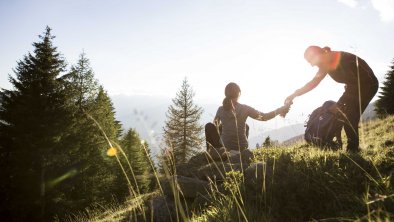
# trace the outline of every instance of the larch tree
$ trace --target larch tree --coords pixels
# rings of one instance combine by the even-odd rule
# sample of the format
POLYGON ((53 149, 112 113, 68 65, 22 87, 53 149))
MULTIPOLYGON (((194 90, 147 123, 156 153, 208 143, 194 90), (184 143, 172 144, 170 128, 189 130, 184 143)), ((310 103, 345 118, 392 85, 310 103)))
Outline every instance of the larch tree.
POLYGON ((168 110, 166 114, 166 119, 164 129, 164 141, 168 149, 170 149, 172 154, 175 165, 186 163, 190 157, 200 150, 203 143, 202 133, 203 127, 199 122, 203 109, 194 103, 193 98, 195 94, 189 84, 186 78, 185 78, 180 89, 177 93, 175 98, 172 100, 173 104, 169 106, 168 110))

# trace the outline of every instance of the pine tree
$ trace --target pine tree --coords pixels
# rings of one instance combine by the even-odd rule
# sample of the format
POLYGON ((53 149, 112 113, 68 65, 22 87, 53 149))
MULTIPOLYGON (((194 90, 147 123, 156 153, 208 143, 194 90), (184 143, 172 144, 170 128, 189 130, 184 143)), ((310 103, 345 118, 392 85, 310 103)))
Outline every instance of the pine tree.
POLYGON ((389 114, 389 115, 394 114, 394 99, 393 101, 394 95, 394 58, 393 60, 390 69, 386 74, 385 77, 385 81, 383 82, 383 86, 381 86, 381 91, 379 97, 379 99, 377 100, 375 109, 378 115, 378 116, 382 117, 389 114))
POLYGON ((66 65, 64 60, 52 43, 54 38, 51 34, 51 29, 47 27, 44 35, 40 36, 40 42, 33 43, 34 53, 30 53, 17 63, 17 67, 14 71, 16 77, 9 77, 10 81, 13 86, 13 90, 5 90, 1 92, 2 106, 0 112, 0 125, 1 145, 5 150, 7 168, 5 170, 9 176, 5 182, 9 195, 7 199, 14 220, 43 220, 48 219, 54 197, 53 193, 47 189, 47 183, 50 175, 55 169, 59 169, 64 163, 61 152, 63 148, 62 139, 70 126, 68 120, 71 116, 66 101, 66 94, 60 77, 64 73, 66 65))
POLYGON ((176 165, 184 163, 201 148, 203 142, 202 133, 203 126, 199 124, 199 122, 202 112, 202 108, 194 104, 193 99, 195 94, 185 78, 182 84, 181 89, 177 92, 176 96, 172 101, 174 105, 170 105, 166 114, 166 120, 164 128, 164 140, 167 147, 171 149, 174 156, 174 160, 176 165))

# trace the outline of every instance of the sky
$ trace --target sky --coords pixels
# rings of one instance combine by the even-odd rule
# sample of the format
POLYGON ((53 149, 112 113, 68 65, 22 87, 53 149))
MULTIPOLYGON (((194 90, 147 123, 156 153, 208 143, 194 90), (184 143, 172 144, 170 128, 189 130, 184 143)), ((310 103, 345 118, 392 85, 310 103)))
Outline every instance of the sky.
MULTIPOLYGON (((150 0, 64 0, 44 1, 0 0, 0 88, 11 88, 7 75, 12 75, 18 60, 33 50, 32 43, 40 40, 37 36, 44 32, 47 25, 51 27, 55 36, 54 44, 66 59, 69 66, 76 63, 80 53, 85 52, 90 61, 96 77, 110 95, 130 95, 165 96, 172 99, 180 88, 183 79, 187 78, 195 93, 195 102, 203 104, 211 103, 220 105, 223 99, 225 85, 230 82, 235 82, 240 85, 242 93, 240 101, 264 112, 268 112, 282 105, 286 97, 312 78, 317 70, 306 62, 303 57, 304 50, 310 45, 328 46, 333 50, 347 51, 356 54, 368 62, 381 83, 394 57, 394 0, 256 0, 185 0, 181 1, 163 0, 154 1, 150 0)), ((308 113, 327 100, 337 100, 343 92, 343 85, 337 83, 327 77, 317 88, 305 95, 295 99, 291 110, 286 119, 276 120, 276 124, 290 124, 303 122, 308 113)))

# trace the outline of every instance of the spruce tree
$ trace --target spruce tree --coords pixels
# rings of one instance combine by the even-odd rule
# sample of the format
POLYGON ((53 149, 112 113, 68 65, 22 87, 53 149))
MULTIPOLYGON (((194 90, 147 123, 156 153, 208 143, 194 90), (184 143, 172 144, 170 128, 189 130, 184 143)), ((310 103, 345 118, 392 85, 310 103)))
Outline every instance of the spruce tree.
MULTIPOLYGON (((68 211, 84 209, 93 203, 99 203, 104 204, 113 200, 112 187, 116 177, 109 169, 113 166, 114 161, 105 155, 109 145, 99 127, 100 123, 95 122, 96 118, 101 122, 113 122, 113 124, 105 124, 112 129, 107 129, 103 126, 104 132, 112 132, 113 125, 119 124, 115 121, 114 112, 100 112, 100 110, 113 110, 112 105, 107 97, 104 99, 99 99, 100 86, 98 82, 94 77, 94 73, 86 54, 82 52, 76 64, 72 66, 70 71, 67 75, 63 76, 64 83, 67 89, 68 96, 73 108, 73 117, 72 122, 73 126, 69 131, 67 139, 70 148, 72 146, 72 153, 70 149, 70 166, 77 166, 78 174, 73 178, 72 182, 68 181, 66 186, 68 191, 64 196, 69 204, 64 206, 68 211)), ((109 138, 113 141, 117 141, 116 133, 110 133, 109 138)), ((120 129, 115 127, 115 131, 120 129)), ((106 97, 101 94, 100 97, 106 97)))
POLYGON ((272 146, 272 144, 270 136, 267 136, 265 140, 264 141, 262 146, 265 148, 268 148, 272 146))
POLYGON ((68 93, 72 95, 73 101, 77 107, 77 108, 88 109, 91 105, 98 93, 99 87, 98 81, 95 79, 93 70, 90 65, 90 62, 85 53, 81 53, 76 65, 73 65, 70 72, 62 78, 66 81, 66 85, 68 93))
MULTIPOLYGON (((92 106, 90 112, 91 116, 97 121, 101 128, 104 132, 109 140, 116 142, 121 135, 122 131, 121 130, 121 123, 116 119, 115 114, 115 109, 111 100, 107 93, 101 85, 98 90, 98 93, 92 106)), ((106 146, 107 145, 106 141, 102 141, 102 145, 106 146)))
POLYGON ((185 77, 182 84, 181 89, 177 92, 176 97, 172 100, 173 104, 169 106, 166 116, 167 120, 165 121, 164 132, 164 141, 167 147, 171 150, 174 157, 175 165, 186 163, 189 158, 202 148, 201 147, 203 142, 202 133, 203 128, 199 121, 203 110, 193 102, 194 93, 185 77))
POLYGON ((9 79, 13 87, 13 90, 3 90, 0 95, 2 100, 0 112, 0 125, 1 145, 4 149, 7 168, 4 169, 9 177, 5 182, 9 196, 6 197, 9 210, 14 220, 28 221, 43 220, 50 218, 51 207, 56 195, 48 189, 47 185, 50 175, 64 164, 62 152, 63 146, 62 141, 69 126, 68 120, 71 116, 66 101, 66 94, 60 77, 64 73, 66 65, 64 60, 52 43, 54 38, 51 34, 51 29, 47 27, 39 42, 33 43, 34 53, 28 53, 22 60, 18 61, 17 66, 14 71, 15 77, 10 76, 9 79))
POLYGON ((130 128, 122 138, 121 143, 120 143, 127 157, 130 164, 130 173, 132 181, 131 180, 133 188, 139 192, 137 193, 143 193, 148 191, 150 186, 149 174, 151 173, 150 161, 150 157, 146 155, 145 149, 147 147, 140 138, 137 132, 130 128))
POLYGON ((394 114, 394 62, 394 58, 393 60, 390 69, 386 74, 385 77, 385 81, 383 82, 383 86, 381 86, 381 91, 378 99, 375 106, 375 111, 377 112, 378 116, 382 117, 386 115, 390 115, 394 114))

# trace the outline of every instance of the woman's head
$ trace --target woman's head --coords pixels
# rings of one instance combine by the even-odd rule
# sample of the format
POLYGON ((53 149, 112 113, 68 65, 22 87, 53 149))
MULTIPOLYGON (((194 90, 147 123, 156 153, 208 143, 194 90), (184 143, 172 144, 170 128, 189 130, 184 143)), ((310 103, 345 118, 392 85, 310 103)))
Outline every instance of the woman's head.
POLYGON ((225 86, 225 97, 223 101, 223 106, 225 110, 229 110, 234 109, 233 105, 233 101, 236 101, 239 97, 241 93, 240 87, 235 83, 231 82, 225 86))
POLYGON ((318 67, 322 66, 326 61, 327 63, 326 55, 328 55, 331 50, 329 47, 326 47, 322 48, 318 46, 310 46, 305 50, 304 54, 304 58, 313 66, 318 66, 318 67))
POLYGON ((225 90, 225 96, 228 98, 233 99, 237 99, 240 95, 241 91, 239 86, 235 83, 231 82, 230 83, 226 85, 225 90))

